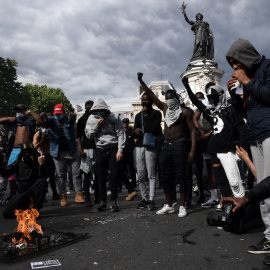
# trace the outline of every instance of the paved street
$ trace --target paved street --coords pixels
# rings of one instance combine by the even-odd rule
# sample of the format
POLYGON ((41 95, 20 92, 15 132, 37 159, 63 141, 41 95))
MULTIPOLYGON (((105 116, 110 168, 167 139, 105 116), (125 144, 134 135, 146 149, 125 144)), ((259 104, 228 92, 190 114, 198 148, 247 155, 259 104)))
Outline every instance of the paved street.
MULTIPOLYGON (((56 249, 12 262, 0 262, 2 266, 9 270, 16 269, 31 269, 30 263, 52 259, 58 259, 62 265, 54 269, 135 269, 255 269, 269 269, 261 263, 265 255, 253 255, 246 252, 246 247, 260 241, 263 237, 262 232, 254 232, 249 234, 237 235, 229 233, 207 225, 206 216, 209 211, 195 205, 193 209, 188 210, 188 218, 178 218, 177 213, 159 216, 147 209, 135 210, 140 199, 139 195, 131 202, 124 201, 126 193, 123 189, 123 193, 119 194, 119 205, 122 211, 115 213, 108 211, 98 213, 95 207, 87 208, 82 205, 75 204, 73 200, 75 196, 74 192, 68 195, 70 206, 61 209, 58 201, 52 201, 51 196, 47 195, 48 201, 40 212, 41 218, 37 221, 44 229, 49 228, 59 231, 87 232, 89 236, 81 241, 56 249)), ((17 225, 16 219, 6 220, 0 216, 1 225, 0 234, 11 232, 17 225)), ((156 204, 160 206, 164 199, 162 190, 157 190, 156 204)), ((3 206, 0 209, 1 215, 3 206)), ((192 199, 196 201, 197 197, 192 199)))

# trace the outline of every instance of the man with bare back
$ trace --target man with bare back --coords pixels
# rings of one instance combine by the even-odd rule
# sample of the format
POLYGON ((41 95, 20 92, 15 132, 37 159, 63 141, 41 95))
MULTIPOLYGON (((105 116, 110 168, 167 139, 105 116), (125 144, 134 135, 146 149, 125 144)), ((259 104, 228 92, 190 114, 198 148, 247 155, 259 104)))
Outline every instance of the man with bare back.
MULTIPOLYGON (((43 122, 39 116, 33 112, 27 109, 24 104, 18 104, 14 109, 16 112, 16 117, 6 117, 0 118, 0 123, 8 122, 16 124, 16 133, 14 145, 8 161, 8 165, 12 164, 12 163, 18 159, 21 149, 22 144, 27 143, 31 143, 32 145, 33 136, 35 132, 35 127, 43 122)), ((15 195, 16 191, 16 181, 11 180, 16 180, 16 176, 9 178, 10 190, 11 196, 15 195)))
POLYGON ((166 199, 166 204, 155 214, 163 214, 175 212, 174 207, 172 205, 171 190, 177 180, 180 184, 180 205, 178 217, 185 217, 187 214, 184 206, 185 202, 186 186, 186 166, 187 162, 193 162, 195 155, 196 140, 195 137, 195 129, 192 120, 191 113, 186 109, 181 107, 180 101, 176 91, 172 89, 167 91, 165 94, 165 103, 160 101, 152 91, 147 86, 142 79, 143 75, 142 73, 138 73, 138 79, 143 89, 150 97, 157 107, 163 111, 165 124, 165 130, 164 134, 165 138, 161 155, 161 176, 163 184, 163 187, 166 199), (188 131, 189 129, 191 140, 191 151, 187 154, 187 143, 188 131))

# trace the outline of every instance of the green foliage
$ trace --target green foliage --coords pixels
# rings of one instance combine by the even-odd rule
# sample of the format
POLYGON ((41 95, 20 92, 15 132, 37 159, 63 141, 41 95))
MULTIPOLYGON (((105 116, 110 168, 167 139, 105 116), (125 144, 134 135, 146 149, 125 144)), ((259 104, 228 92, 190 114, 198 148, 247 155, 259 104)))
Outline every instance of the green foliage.
POLYGON ((70 112, 74 112, 74 109, 62 90, 59 88, 54 89, 56 88, 47 87, 47 85, 44 85, 40 86, 36 84, 34 85, 30 84, 26 84, 25 87, 26 90, 31 99, 31 108, 35 113, 39 114, 42 112, 53 114, 55 104, 63 104, 65 108, 66 113, 70 112))
POLYGON ((8 59, 10 58, 5 59, 0 56, 0 117, 6 116, 10 116, 14 115, 13 108, 18 104, 24 104, 29 107, 30 102, 30 98, 27 94, 22 84, 17 81, 17 73, 16 69, 19 64, 14 60, 8 59))
POLYGON ((9 116, 13 116, 14 114, 13 108, 18 104, 25 104, 27 108, 31 109, 33 111, 38 114, 45 112, 53 114, 54 106, 57 104, 63 104, 67 113, 70 112, 74 112, 74 109, 62 90, 59 88, 52 88, 45 85, 40 86, 36 84, 35 85, 27 84, 24 86, 19 82, 17 80, 17 69, 18 64, 15 60, 7 59, 0 57, 0 117, 9 116))

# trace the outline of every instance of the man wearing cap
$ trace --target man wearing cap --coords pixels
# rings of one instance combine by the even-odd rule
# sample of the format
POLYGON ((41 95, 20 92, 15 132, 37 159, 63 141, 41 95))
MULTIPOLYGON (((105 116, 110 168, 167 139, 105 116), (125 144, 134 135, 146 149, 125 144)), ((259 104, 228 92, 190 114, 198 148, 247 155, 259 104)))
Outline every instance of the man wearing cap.
MULTIPOLYGON (((16 125, 16 134, 13 149, 11 153, 9 158, 8 165, 9 165, 18 159, 21 149, 22 144, 25 143, 32 142, 35 131, 36 125, 40 125, 43 121, 38 115, 31 111, 27 109, 24 104, 19 104, 13 109, 16 113, 16 117, 6 117, 0 118, 0 123, 9 122, 16 125)), ((17 179, 15 176, 10 178, 9 184, 10 186, 10 192, 11 196, 16 195, 16 181, 12 181, 17 179)))
MULTIPOLYGON (((90 110, 92 107, 94 102, 90 100, 85 103, 85 112, 82 117, 78 120, 77 125, 77 142, 79 150, 81 157, 81 167, 80 165, 81 172, 84 176, 83 183, 85 203, 84 204, 88 207, 92 205, 91 200, 90 194, 89 190, 91 185, 91 174, 93 167, 95 163, 95 143, 94 139, 88 139, 85 134, 85 127, 88 119, 91 113, 90 110)), ((99 200, 98 199, 98 194, 97 185, 95 185, 95 201, 99 200)), ((96 176, 94 180, 95 181, 97 181, 96 176)))
POLYGON ((67 206, 67 193, 66 189, 67 171, 68 166, 70 166, 73 176, 73 181, 76 193, 75 202, 80 203, 84 203, 82 188, 82 182, 80 172, 80 154, 78 150, 75 135, 74 123, 76 118, 74 114, 70 113, 69 115, 65 114, 64 106, 61 104, 57 104, 54 108, 54 116, 49 116, 49 125, 51 129, 50 136, 51 136, 50 147, 50 154, 53 156, 56 169, 57 177, 58 190, 61 199, 60 204, 62 207, 67 206))

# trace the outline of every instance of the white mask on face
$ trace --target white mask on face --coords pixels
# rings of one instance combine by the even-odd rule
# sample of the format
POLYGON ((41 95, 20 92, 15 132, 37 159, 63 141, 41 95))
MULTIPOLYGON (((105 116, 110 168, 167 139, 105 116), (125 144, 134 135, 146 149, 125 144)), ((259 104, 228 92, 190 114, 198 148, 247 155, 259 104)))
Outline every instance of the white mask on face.
POLYGON ((179 105, 179 101, 175 98, 171 98, 173 99, 169 99, 165 100, 166 103, 169 109, 173 109, 178 107, 179 105))

